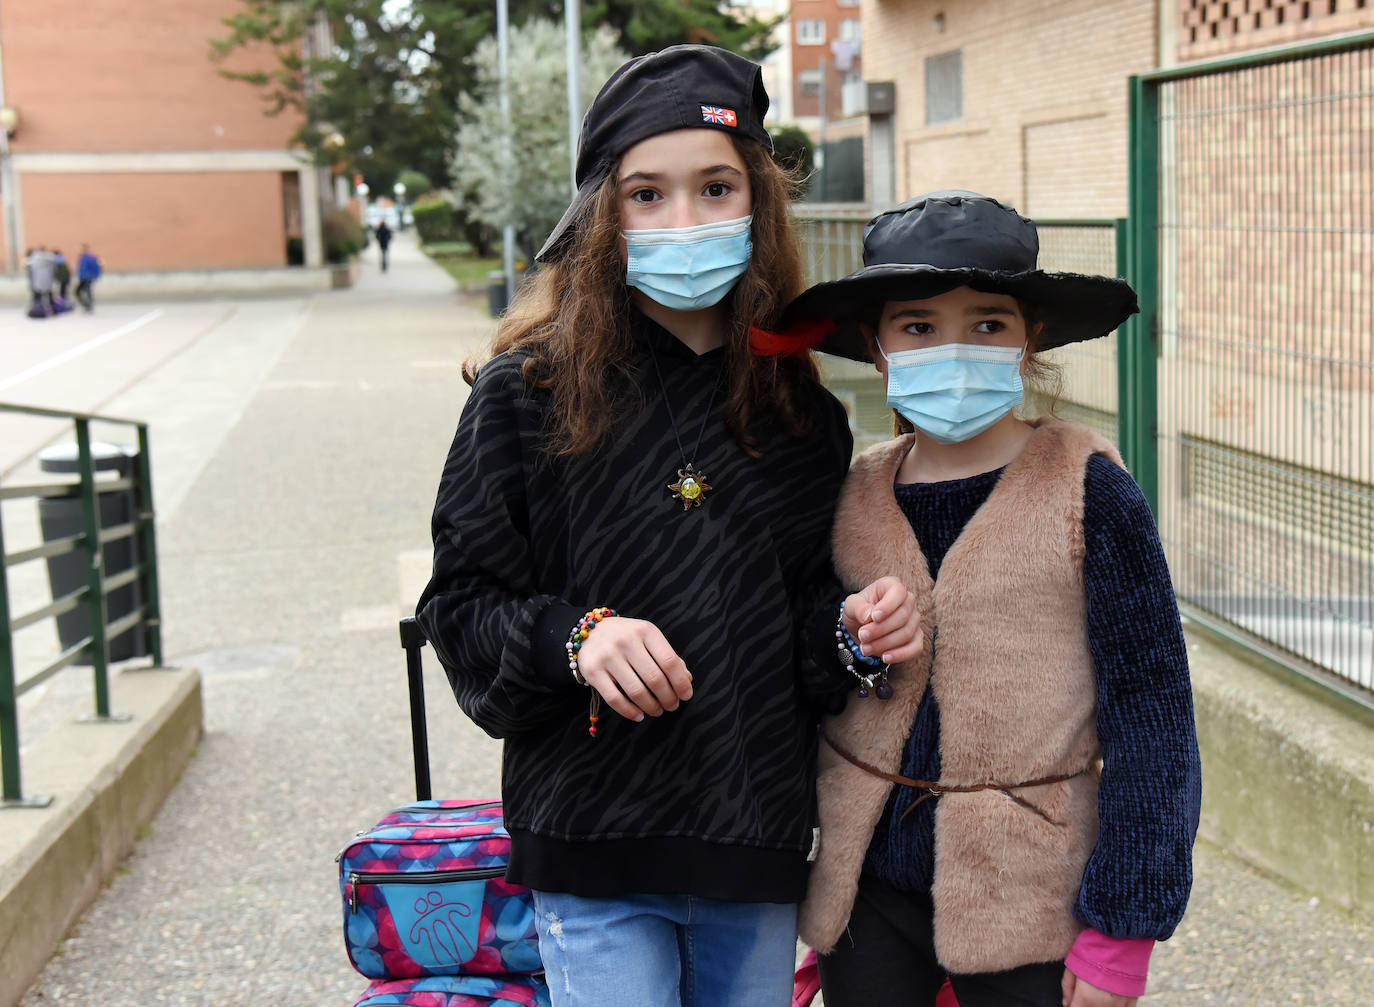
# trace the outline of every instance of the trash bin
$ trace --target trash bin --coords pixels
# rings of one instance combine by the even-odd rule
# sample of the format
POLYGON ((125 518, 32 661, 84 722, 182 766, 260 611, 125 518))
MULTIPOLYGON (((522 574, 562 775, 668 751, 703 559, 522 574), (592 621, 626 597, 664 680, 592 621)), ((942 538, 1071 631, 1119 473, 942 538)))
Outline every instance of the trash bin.
POLYGON ((504 312, 508 304, 504 271, 493 270, 487 273, 487 295, 490 316, 494 318, 500 317, 504 312))
MULTIPOLYGON (((45 543, 84 532, 81 499, 77 498, 42 499, 38 501, 41 532, 45 543)), ((61 597, 87 585, 89 569, 85 549, 46 559, 53 598, 61 597)), ((102 529, 132 522, 137 514, 137 504, 133 490, 101 491, 97 480, 99 524, 102 529)), ((141 554, 141 536, 135 535, 106 543, 101 552, 106 579, 133 568, 141 554)), ((92 460, 96 471, 116 471, 122 479, 132 472, 138 455, 135 449, 96 440, 91 445, 92 460)), ((64 651, 90 635, 90 619, 85 604, 56 617, 60 645, 64 651)), ((73 474, 79 471, 78 445, 71 442, 46 449, 37 455, 43 472, 73 474)), ((140 586, 137 580, 106 594, 106 620, 107 624, 136 610, 142 603, 140 586)), ((109 659, 116 662, 148 654, 143 626, 135 626, 109 641, 109 659)), ((93 659, 86 653, 76 663, 91 664, 93 659)))

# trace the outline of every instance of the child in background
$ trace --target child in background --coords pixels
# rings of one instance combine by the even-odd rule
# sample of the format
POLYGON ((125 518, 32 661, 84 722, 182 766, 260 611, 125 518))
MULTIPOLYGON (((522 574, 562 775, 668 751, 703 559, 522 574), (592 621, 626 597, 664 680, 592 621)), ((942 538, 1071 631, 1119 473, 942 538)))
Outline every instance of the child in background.
POLYGON ((920 647, 911 598, 894 578, 876 578, 846 599, 834 577, 828 544, 834 505, 853 448, 845 411, 819 384, 811 356, 763 357, 750 353, 750 327, 772 325, 801 284, 800 260, 788 219, 790 181, 772 161, 763 119, 768 103, 758 66, 720 49, 681 45, 636 59, 618 70, 587 110, 579 148, 577 196, 537 258, 543 263, 500 324, 492 358, 476 374, 441 481, 434 517, 434 571, 417 613, 466 714, 504 744, 502 800, 512 843, 508 879, 533 889, 541 950, 555 1007, 783 1007, 790 993, 797 906, 805 891, 815 814, 816 725, 821 712, 839 710, 854 676, 852 654, 835 640, 861 627, 892 660, 909 659, 920 647))
POLYGON ((822 724, 820 847, 801 921, 802 938, 821 951, 820 974, 826 1007, 881 1004, 930 1005, 947 978, 961 1007, 1134 1005, 1143 991, 1153 942, 1169 937, 1187 906, 1200 797, 1200 774, 1185 646, 1165 559, 1150 508, 1109 442, 1085 428, 1048 417, 1024 421, 1012 413, 1022 400, 1022 377, 1044 372, 1039 354, 1067 343, 1106 336, 1137 308, 1124 280, 1037 270, 1038 238, 1033 223, 990 198, 962 190, 923 195, 874 218, 865 231, 863 269, 806 291, 785 313, 792 330, 825 333, 823 348, 876 365, 903 435, 857 457, 838 503, 833 549, 842 581, 859 585, 876 569, 897 575, 915 596, 928 647, 914 659, 883 669, 894 695, 886 704, 853 704, 822 724))

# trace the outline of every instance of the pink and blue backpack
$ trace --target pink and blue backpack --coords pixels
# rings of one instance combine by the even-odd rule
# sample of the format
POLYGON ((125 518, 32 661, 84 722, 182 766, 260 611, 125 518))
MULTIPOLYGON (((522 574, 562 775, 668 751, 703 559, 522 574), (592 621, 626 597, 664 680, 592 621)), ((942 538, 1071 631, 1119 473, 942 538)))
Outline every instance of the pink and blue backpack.
POLYGON ((402 978, 443 975, 528 974, 542 972, 530 892, 503 880, 511 843, 502 823, 501 802, 429 801, 408 804, 386 815, 373 828, 356 837, 339 853, 339 881, 344 907, 344 941, 354 967, 368 978, 402 978))
POLYGON ((404 1005, 411 1007, 550 1007, 540 956, 530 890, 504 880, 510 848, 500 801, 431 800, 419 649, 425 643, 412 619, 402 620, 402 641, 408 655, 418 801, 395 809, 349 842, 337 855, 345 947, 355 969, 373 981, 354 1006, 404 1005))

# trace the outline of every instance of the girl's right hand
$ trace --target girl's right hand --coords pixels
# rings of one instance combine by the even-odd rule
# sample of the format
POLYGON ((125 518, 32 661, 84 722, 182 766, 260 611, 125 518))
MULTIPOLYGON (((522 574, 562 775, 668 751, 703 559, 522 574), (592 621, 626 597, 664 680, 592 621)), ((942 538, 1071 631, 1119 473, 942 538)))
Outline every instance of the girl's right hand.
POLYGON ((659 629, 651 622, 617 616, 603 620, 583 643, 578 653, 577 667, 588 686, 596 690, 609 707, 627 719, 638 722, 646 715, 656 717, 678 708, 679 703, 692 697, 692 676, 659 629))

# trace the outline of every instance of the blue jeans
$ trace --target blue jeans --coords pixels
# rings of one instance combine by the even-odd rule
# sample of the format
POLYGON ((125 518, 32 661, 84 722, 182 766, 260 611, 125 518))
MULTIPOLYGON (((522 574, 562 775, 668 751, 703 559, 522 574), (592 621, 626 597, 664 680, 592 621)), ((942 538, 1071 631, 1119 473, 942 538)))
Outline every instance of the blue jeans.
POLYGON ((796 946, 796 906, 791 904, 735 903, 678 895, 635 895, 612 898, 584 898, 567 894, 535 891, 534 898, 540 950, 555 1007, 790 1007, 796 946))

